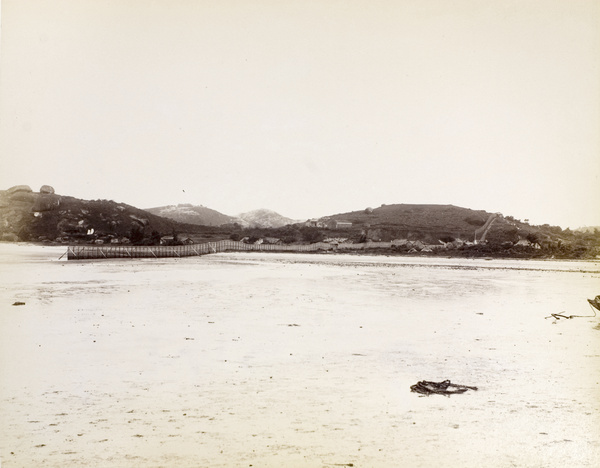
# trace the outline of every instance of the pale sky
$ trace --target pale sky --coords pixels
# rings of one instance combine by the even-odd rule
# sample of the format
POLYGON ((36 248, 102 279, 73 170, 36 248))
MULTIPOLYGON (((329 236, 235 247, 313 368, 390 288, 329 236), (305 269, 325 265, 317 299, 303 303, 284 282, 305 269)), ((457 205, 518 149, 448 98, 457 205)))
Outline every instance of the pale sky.
POLYGON ((203 205, 229 215, 265 207, 297 220, 394 203, 452 204, 565 227, 600 224, 600 2, 596 0, 279 0, 203 1, 181 0, 2 0, 0 78, 0 190, 25 183, 37 191, 42 184, 52 185, 57 193, 85 199, 111 199, 143 208, 180 203, 203 205))

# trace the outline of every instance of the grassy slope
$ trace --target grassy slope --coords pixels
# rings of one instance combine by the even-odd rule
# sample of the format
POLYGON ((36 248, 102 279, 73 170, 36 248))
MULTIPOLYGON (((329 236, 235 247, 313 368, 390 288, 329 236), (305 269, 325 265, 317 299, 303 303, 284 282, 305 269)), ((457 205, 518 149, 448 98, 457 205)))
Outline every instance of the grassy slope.
POLYGON ((448 235, 468 239, 472 238, 476 229, 485 223, 490 214, 484 211, 477 211, 450 205, 393 204, 395 205, 384 205, 369 212, 364 210, 338 214, 332 216, 333 219, 352 222, 354 228, 359 227, 386 229, 392 231, 400 237, 424 236, 433 238, 448 235))

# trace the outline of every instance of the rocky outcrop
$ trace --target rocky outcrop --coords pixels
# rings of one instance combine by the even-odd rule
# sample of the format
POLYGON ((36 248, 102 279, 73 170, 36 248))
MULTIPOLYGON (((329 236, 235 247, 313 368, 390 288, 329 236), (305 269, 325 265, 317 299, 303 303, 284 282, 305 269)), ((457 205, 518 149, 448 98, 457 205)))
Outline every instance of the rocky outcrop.
POLYGON ((31 193, 32 189, 27 185, 17 185, 7 189, 7 194, 8 192, 9 196, 16 193, 23 192, 31 193))
POLYGON ((7 189, 3 198, 3 204, 13 205, 16 203, 20 204, 23 203, 30 203, 32 204, 35 200, 35 195, 30 187, 26 185, 18 185, 7 189))
POLYGON ((20 240, 20 233, 23 226, 30 220, 31 214, 28 213, 28 204, 23 207, 19 207, 20 203, 15 203, 11 202, 7 207, 0 210, 0 240, 15 242, 14 241, 20 240))
POLYGON ((9 195, 10 202, 16 202, 29 203, 33 204, 35 201, 35 194, 32 192, 22 191, 18 191, 10 194, 9 195))
POLYGON ((40 194, 49 194, 51 195, 55 193, 55 191, 53 187, 48 185, 42 185, 39 191, 40 194))

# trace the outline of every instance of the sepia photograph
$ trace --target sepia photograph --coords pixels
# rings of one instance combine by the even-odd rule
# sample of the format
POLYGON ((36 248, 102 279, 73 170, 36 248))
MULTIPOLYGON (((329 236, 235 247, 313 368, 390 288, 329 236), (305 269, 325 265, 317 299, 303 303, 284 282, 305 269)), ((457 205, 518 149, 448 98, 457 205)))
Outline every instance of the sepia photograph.
POLYGON ((359 468, 600 467, 600 1, 589 0, 0 0, 0 468, 174 468, 220 467, 359 468))

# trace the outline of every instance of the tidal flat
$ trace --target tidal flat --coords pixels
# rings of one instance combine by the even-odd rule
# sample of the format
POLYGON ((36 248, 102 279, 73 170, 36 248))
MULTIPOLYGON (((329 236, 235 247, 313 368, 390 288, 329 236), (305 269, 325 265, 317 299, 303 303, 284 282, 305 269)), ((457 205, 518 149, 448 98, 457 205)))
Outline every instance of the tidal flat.
POLYGON ((0 244, 0 458, 2 467, 340 467, 438 467, 595 467, 600 465, 600 320, 585 300, 600 294, 600 262, 460 259, 405 257, 260 253, 227 253, 177 259, 66 261, 63 247, 0 244), (421 380, 446 381, 479 388, 450 396, 411 393, 410 386, 421 380), (551 313, 582 316, 566 319, 551 317, 551 313))

